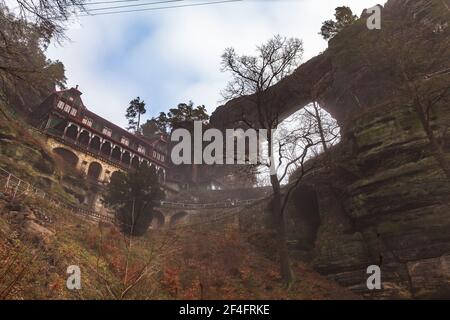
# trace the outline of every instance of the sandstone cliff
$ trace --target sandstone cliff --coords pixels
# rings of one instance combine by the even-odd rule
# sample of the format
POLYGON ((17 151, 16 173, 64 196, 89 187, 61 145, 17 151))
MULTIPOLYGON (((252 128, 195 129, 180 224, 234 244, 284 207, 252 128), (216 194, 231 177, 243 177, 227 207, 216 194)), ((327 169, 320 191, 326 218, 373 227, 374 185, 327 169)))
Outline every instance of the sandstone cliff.
MULTIPOLYGON (((438 140, 445 158, 450 162, 450 136, 447 132, 450 119, 450 103, 448 95, 432 105, 427 116, 429 129, 424 126, 416 101, 427 101, 433 93, 450 89, 450 11, 447 1, 427 1, 389 0, 382 12, 382 31, 368 31, 364 18, 345 29, 332 40, 325 52, 304 64, 293 74, 271 89, 278 99, 270 107, 279 109, 281 114, 287 115, 316 100, 339 121, 344 139, 329 155, 313 160, 321 172, 303 180, 303 187, 314 193, 318 203, 317 213, 311 205, 311 194, 304 198, 305 190, 299 189, 293 197, 289 214, 290 241, 293 254, 312 263, 317 270, 351 289, 371 297, 407 298, 450 297, 450 182, 429 138, 438 140), (383 290, 370 292, 366 286, 366 268, 371 264, 381 265, 383 290), (407 81, 415 84, 408 87, 407 81)), ((252 106, 243 99, 232 101, 221 107, 213 114, 212 121, 220 127, 232 126, 243 112, 252 117, 252 106)), ((243 226, 250 228, 254 242, 263 241, 263 229, 254 228, 255 212, 249 212, 242 220, 243 226)))

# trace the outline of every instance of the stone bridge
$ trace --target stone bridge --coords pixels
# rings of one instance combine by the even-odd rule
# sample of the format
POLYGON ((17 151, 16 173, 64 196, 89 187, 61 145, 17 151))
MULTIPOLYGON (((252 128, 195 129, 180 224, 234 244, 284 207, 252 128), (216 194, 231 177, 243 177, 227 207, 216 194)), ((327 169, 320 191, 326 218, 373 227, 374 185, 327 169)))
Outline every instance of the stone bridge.
POLYGON ((245 207, 263 199, 251 199, 249 200, 233 200, 214 203, 189 203, 181 202, 159 201, 156 205, 157 210, 154 216, 151 228, 156 229, 166 226, 173 226, 181 224, 200 222, 206 218, 209 219, 214 219, 215 216, 228 212, 231 210, 245 207))

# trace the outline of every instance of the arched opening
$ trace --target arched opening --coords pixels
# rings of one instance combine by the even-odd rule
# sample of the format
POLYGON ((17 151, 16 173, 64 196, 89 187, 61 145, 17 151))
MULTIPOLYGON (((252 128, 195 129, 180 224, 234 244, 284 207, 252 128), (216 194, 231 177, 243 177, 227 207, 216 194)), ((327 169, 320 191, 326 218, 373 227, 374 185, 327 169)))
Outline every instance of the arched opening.
POLYGON ((78 141, 79 145, 80 145, 87 148, 89 144, 89 139, 90 139, 89 134, 90 133, 84 130, 83 129, 79 136, 78 141))
POLYGON ((99 137, 97 136, 93 136, 93 137, 90 144, 89 149, 94 152, 97 153, 100 151, 101 141, 99 137))
POLYGON ((95 180, 99 180, 100 176, 102 172, 102 166, 97 162, 92 162, 89 166, 87 176, 95 180))
POLYGON ((120 162, 121 158, 121 151, 120 147, 116 146, 115 146, 112 151, 111 158, 114 160, 118 162, 120 162))
MULTIPOLYGON (((317 103, 312 103, 289 115, 279 123, 272 135, 274 161, 277 165, 277 175, 283 177, 282 184, 288 183, 291 176, 299 171, 295 168, 300 168, 310 159, 320 156, 330 149, 340 141, 340 127, 335 119, 317 103)), ((270 185, 270 175, 268 166, 264 165, 258 168, 257 179, 259 185, 270 185)), ((268 165, 268 142, 264 141, 261 145, 263 152, 262 162, 268 165)))
POLYGON ((129 152, 127 151, 125 151, 122 156, 122 163, 127 166, 129 166, 131 162, 131 156, 129 152))
POLYGON ((136 156, 134 156, 131 163, 131 166, 136 169, 139 168, 140 162, 139 163, 139 158, 136 156))
POLYGON ((299 242, 300 249, 311 249, 314 245, 317 235, 317 234, 321 221, 318 197, 315 190, 308 186, 298 186, 293 192, 291 196, 292 202, 293 204, 289 214, 294 224, 295 233, 299 238, 299 242))
POLYGON ((71 140, 76 141, 78 133, 78 127, 76 125, 72 124, 67 128, 65 138, 67 138, 71 140))
POLYGON ((60 136, 62 136, 66 127, 67 127, 67 121, 58 118, 54 120, 53 119, 54 123, 50 128, 50 131, 60 136))
POLYGON ((171 216, 170 221, 170 225, 175 225, 179 224, 187 217, 188 213, 184 211, 180 211, 182 212, 178 212, 171 216))
POLYGON ((158 177, 158 180, 160 183, 164 183, 165 181, 165 173, 163 169, 161 168, 160 168, 157 173, 158 177))
POLYGON ((64 148, 59 147, 52 150, 57 155, 65 162, 71 166, 71 167, 76 168, 79 160, 78 156, 73 152, 69 150, 64 148))
POLYGON ((163 227, 165 223, 165 218, 163 214, 159 211, 154 211, 151 225, 151 229, 159 229, 163 227))
POLYGON ((114 171, 113 173, 112 171, 111 178, 112 180, 113 178, 121 173, 120 171, 114 171))
POLYGON ((102 144, 101 149, 101 154, 105 156, 109 157, 111 153, 111 143, 108 141, 106 141, 102 144))
POLYGON ((147 160, 143 160, 142 163, 143 164, 147 166, 148 168, 149 166, 149 162, 147 160))

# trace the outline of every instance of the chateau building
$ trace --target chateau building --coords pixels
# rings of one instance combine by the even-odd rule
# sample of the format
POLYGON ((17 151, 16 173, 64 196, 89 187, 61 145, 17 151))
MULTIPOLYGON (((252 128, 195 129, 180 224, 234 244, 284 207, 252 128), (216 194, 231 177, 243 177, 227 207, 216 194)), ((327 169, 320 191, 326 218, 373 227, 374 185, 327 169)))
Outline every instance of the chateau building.
POLYGON ((168 143, 163 135, 155 135, 151 137, 131 133, 112 123, 87 109, 81 98, 82 93, 78 89, 78 87, 54 92, 38 106, 36 106, 31 114, 31 122, 48 136, 48 144, 54 152, 64 158, 69 164, 85 173, 89 178, 94 179, 102 183, 108 182, 112 174, 117 171, 125 171, 137 167, 143 162, 155 168, 160 182, 165 182, 168 165, 168 143))

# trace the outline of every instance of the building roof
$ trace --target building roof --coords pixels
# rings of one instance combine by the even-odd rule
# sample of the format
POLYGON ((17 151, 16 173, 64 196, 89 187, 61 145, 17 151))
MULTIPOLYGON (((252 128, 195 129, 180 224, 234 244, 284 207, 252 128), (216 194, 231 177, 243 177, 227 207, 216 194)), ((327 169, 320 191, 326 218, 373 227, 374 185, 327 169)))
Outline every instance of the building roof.
MULTIPOLYGON (((94 124, 100 125, 102 128, 106 127, 112 130, 113 134, 109 139, 113 140, 117 143, 128 149, 133 150, 131 146, 123 145, 120 140, 114 139, 113 137, 114 135, 123 137, 127 138, 130 142, 134 141, 143 146, 143 147, 147 147, 154 148, 158 142, 168 143, 163 137, 157 136, 149 138, 132 133, 104 118, 89 110, 84 104, 81 98, 82 92, 78 90, 78 86, 75 88, 73 88, 56 91, 55 94, 61 97, 66 93, 75 98, 78 107, 83 107, 79 111, 75 118, 80 119, 80 124, 84 116, 92 120, 94 124)), ((94 131, 97 131, 100 135, 105 136, 100 130, 96 130, 93 125, 90 129, 94 131)), ((165 165, 167 165, 165 162, 159 161, 160 162, 165 165)), ((159 160, 151 158, 153 160, 157 161, 159 160)), ((151 150, 145 149, 149 152, 151 150)), ((146 155, 148 158, 149 156, 147 153, 146 155)))

